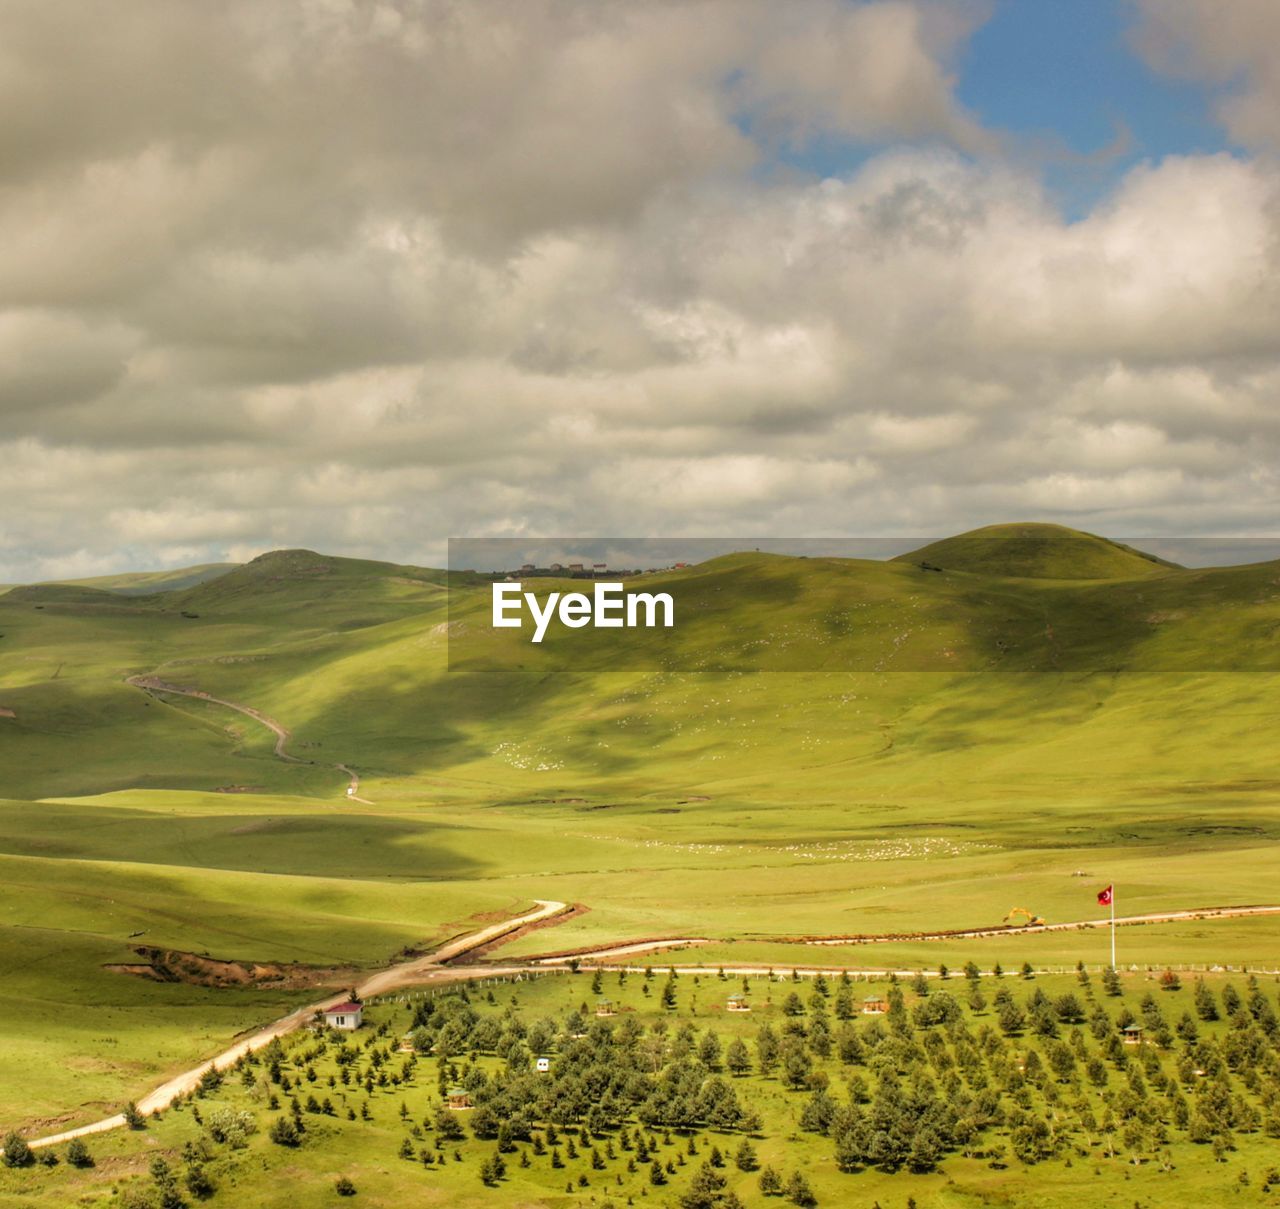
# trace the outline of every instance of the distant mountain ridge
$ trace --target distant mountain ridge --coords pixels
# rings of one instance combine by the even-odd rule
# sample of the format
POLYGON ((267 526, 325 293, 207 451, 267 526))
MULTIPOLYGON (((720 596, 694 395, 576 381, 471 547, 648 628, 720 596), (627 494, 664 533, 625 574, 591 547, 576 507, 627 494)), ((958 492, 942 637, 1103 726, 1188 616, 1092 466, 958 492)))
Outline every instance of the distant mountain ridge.
POLYGON ((140 572, 127 572, 110 575, 46 581, 35 584, 9 586, 44 587, 54 585, 84 588, 127 596, 135 596, 184 590, 216 578, 238 568, 238 563, 209 563, 162 571, 140 572))
MULTIPOLYGON (((1055 524, 1020 522, 983 527, 935 541, 887 560, 974 574, 1014 578, 1037 578, 1070 580, 1135 578, 1185 569, 1179 565, 1109 538, 1055 524)), ((393 574, 426 582, 442 582, 445 570, 324 554, 304 548, 288 548, 266 552, 245 563, 213 563, 153 572, 128 572, 111 575, 0 586, 0 594, 18 588, 74 587, 128 596, 187 591, 215 581, 225 581, 217 591, 237 592, 251 585, 336 575, 393 574)))
MULTIPOLYGON (((466 784, 516 785, 527 768, 542 769, 562 789, 625 772, 641 787, 741 776, 842 787, 893 769, 934 768, 938 777, 990 768, 1038 770, 1037 743, 1073 767, 1148 767, 1152 775, 1216 777, 1221 766, 1245 767, 1274 728, 1273 681, 1280 673, 1280 561, 1214 568, 1177 569, 1100 537, 1052 527, 1012 526, 962 535, 890 561, 741 552, 643 578, 645 589, 672 593, 678 622, 672 629, 551 629, 536 647, 522 631, 492 627, 490 583, 478 576, 293 549, 271 552, 189 588, 134 596, 75 584, 23 586, 0 596, 1 705, 13 712, 0 731, 9 796, 77 795, 136 785, 196 788, 231 784, 319 792, 338 758, 385 778, 457 778, 466 784), (275 760, 251 732, 228 742, 222 716, 186 701, 159 709, 127 681, 149 675, 258 708, 288 726, 311 765, 275 760)), ((542 579, 539 592, 575 590, 570 580, 542 579)))

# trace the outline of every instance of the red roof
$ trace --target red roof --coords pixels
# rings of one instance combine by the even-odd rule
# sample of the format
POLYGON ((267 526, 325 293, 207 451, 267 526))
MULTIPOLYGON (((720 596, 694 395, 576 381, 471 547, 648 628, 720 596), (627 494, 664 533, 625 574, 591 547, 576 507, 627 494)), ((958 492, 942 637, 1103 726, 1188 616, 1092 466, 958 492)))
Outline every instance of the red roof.
POLYGON ((325 1009, 326 1014, 339 1013, 345 1012, 349 1013, 362 1010, 363 1004, 357 1001, 348 1001, 329 1008, 325 1009))

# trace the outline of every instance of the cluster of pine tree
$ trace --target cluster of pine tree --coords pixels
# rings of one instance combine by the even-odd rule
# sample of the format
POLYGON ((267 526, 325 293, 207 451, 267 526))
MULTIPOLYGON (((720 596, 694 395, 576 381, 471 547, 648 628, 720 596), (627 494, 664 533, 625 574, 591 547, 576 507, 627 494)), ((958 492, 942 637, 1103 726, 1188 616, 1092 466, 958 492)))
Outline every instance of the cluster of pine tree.
MULTIPOLYGON (((804 1097, 801 1128, 830 1138, 839 1169, 928 1172, 951 1152, 1003 1166, 1011 1156, 1028 1165, 1073 1151, 1168 1164, 1167 1146, 1178 1132, 1223 1154, 1242 1131, 1280 1137, 1280 1033, 1275 1006, 1254 977, 1241 995, 1230 983, 1217 995, 1201 981, 1194 992, 1195 1010, 1171 1022, 1160 1005, 1160 991, 1181 985, 1171 973, 1130 1007, 1112 970, 1102 975, 1100 993, 1082 970, 1076 992, 1049 997, 1026 968, 1019 977, 997 977, 990 997, 972 966, 959 994, 954 981, 922 978, 890 986, 884 1016, 862 1017, 847 977, 833 990, 822 978, 785 994, 780 1022, 759 1025, 752 1044, 660 1018, 647 1027, 634 1017, 592 1019, 585 1004, 566 1018, 525 1021, 516 1010, 481 1011, 463 995, 445 997, 415 1009, 411 1037, 416 1051, 443 1059, 441 1082, 457 1077, 472 1099, 471 1129, 478 1139, 529 1141, 539 1126, 581 1125, 593 1137, 623 1130, 633 1121, 649 1129, 756 1131, 762 1126, 745 1075, 772 1076, 804 1097), (463 1055, 491 1054, 504 1060, 500 1069, 451 1062, 463 1055), (549 1072, 534 1074, 531 1057, 554 1054, 549 1072), (1219 1019, 1229 1026, 1209 1034, 1200 1025, 1219 1019)), ((659 1001, 675 1000, 675 979, 668 977, 659 1001)))
MULTIPOLYGON (((793 1046, 785 1077, 795 1087, 803 1076, 810 1092, 802 1117, 803 1128, 831 1137, 841 1170, 931 1171, 946 1153, 958 1152, 1002 1166, 1008 1149, 1022 1163, 1033 1164, 1063 1153, 1124 1155, 1132 1162, 1169 1162, 1167 1147, 1176 1130, 1221 1154, 1232 1147, 1234 1133, 1262 1131, 1280 1138, 1280 1031, 1274 1006, 1253 977, 1244 998, 1228 983, 1219 1001, 1203 981, 1195 989, 1196 1018, 1189 1011, 1170 1024, 1154 990, 1143 994, 1136 1013, 1126 1005, 1109 1012, 1105 1000, 1122 996, 1119 978, 1108 970, 1099 999, 1083 971, 1079 975, 1081 993, 1051 998, 1035 986, 1023 994, 1002 982, 988 1011, 976 974, 971 979, 969 1014, 948 990, 932 990, 924 978, 914 982, 915 1004, 909 1011, 900 986, 890 986, 887 1013, 857 1027, 846 1020, 835 1032, 835 1050, 847 1073, 845 1097, 833 1094, 824 1070, 805 1075, 798 1042, 813 1055, 815 1024, 819 1055, 829 1048, 821 996, 811 1005, 807 1020, 783 1026, 793 1046), (1230 1022, 1224 1035, 1203 1036, 1200 1024, 1224 1017, 1230 1022)), ((1165 977, 1160 985, 1177 990, 1177 978, 1165 977)))
MULTIPOLYGON (((760 1193, 806 1207, 817 1203, 804 1169, 780 1171, 759 1161, 755 1143, 796 1126, 822 1142, 839 1170, 928 1173, 953 1154, 1001 1168, 1076 1156, 1171 1167, 1176 1143, 1203 1144, 1207 1158, 1224 1159, 1242 1133, 1280 1138, 1280 1023, 1272 995, 1252 976, 1243 987, 1196 982, 1188 996, 1173 973, 1128 994, 1113 970, 1047 994, 1030 970, 988 978, 969 965, 963 975, 894 981, 870 1015, 849 978, 769 980, 765 1011, 714 1027, 682 1013, 697 1007, 674 972, 642 988, 652 1010, 614 1014, 606 999, 556 1015, 530 1016, 462 987, 416 1005, 355 1035, 319 1032, 276 1042, 240 1062, 236 1082, 269 1111, 268 1141, 289 1149, 325 1137, 324 1117, 378 1120, 399 1100, 400 1158, 426 1167, 469 1163, 484 1186, 498 1186, 515 1166, 563 1179, 566 1192, 602 1191, 633 1199, 661 1189, 687 1209, 734 1209, 741 1201, 727 1185, 749 1172, 760 1193), (779 1115, 779 1086, 789 1107, 779 1115)), ((156 1167, 149 1185, 128 1189, 139 1205, 174 1204, 213 1193, 210 1167, 246 1145, 259 1126, 255 1114, 224 1105, 228 1073, 210 1072, 186 1104, 203 1133, 183 1150, 184 1170, 156 1167)), ((2 1159, 13 1167, 34 1161, 16 1134, 6 1141, 2 1159)), ((1268 1171, 1262 1185, 1280 1187, 1280 1174, 1268 1171)), ((69 1162, 93 1163, 90 1157, 67 1151, 69 1162)))

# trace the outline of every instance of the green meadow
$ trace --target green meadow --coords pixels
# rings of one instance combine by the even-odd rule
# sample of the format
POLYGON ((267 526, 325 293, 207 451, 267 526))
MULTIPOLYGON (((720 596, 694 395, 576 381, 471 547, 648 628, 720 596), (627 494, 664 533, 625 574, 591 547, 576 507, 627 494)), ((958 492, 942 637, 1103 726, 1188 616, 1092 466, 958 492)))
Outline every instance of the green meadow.
MULTIPOLYGON (((0 1055, 0 1127, 35 1134, 97 1118, 316 993, 314 989, 159 982, 108 970, 141 945, 241 962, 299 962, 325 987, 545 898, 578 905, 571 919, 518 936, 492 954, 504 960, 659 938, 707 941, 653 963, 875 969, 1104 965, 1110 958, 1107 930, 1012 931, 989 938, 915 939, 912 934, 993 927, 1017 906, 1053 923, 1097 918, 1096 890, 1114 882, 1121 916, 1280 903, 1280 778, 1275 768, 1280 679, 1280 563, 1190 571, 1070 530, 1018 525, 947 540, 891 563, 739 554, 642 581, 675 597, 678 623, 672 631, 550 631, 543 645, 488 626, 489 585, 474 576, 284 550, 224 572, 11 588, 0 597, 0 1055), (283 761, 264 725, 211 701, 128 685, 140 675, 257 709, 290 731, 283 761), (889 943, 807 945, 805 938, 897 934, 889 943), (358 772, 362 802, 349 799, 341 763, 358 772)), ((1280 963, 1280 915, 1144 923, 1117 930, 1121 966, 1274 970, 1280 963)), ((100 1142, 125 1170, 181 1113, 154 1130, 100 1142)), ((362 1142, 334 1129, 333 1168, 362 1142)), ((882 1204, 904 1201, 887 1175, 882 1204)), ((539 590, 572 590, 570 581, 538 580, 539 590)))
POLYGON ((477 984, 464 994, 426 991, 371 1006, 355 1035, 294 1033, 274 1057, 266 1050, 140 1130, 87 1139, 92 1168, 59 1165, 0 1172, 0 1192, 35 1206, 145 1204, 168 1178, 185 1197, 194 1170, 212 1204, 312 1209, 338 1204, 337 1181, 349 1179, 357 1205, 682 1205, 711 1167, 712 1207, 731 1194, 747 1205, 924 1205, 960 1209, 1009 1203, 1055 1209, 1080 1204, 1124 1206, 1273 1205, 1276 1185, 1275 981, 1211 976, 1170 990, 1153 975, 1125 975, 1113 995, 1096 976, 1022 974, 899 982, 682 973, 673 983, 659 964, 646 972, 565 975, 477 984), (858 1120, 888 1125, 890 1095, 909 1095, 917 1108, 900 1108, 895 1142, 859 1140, 858 1120), (959 1114, 923 1131, 912 1114, 942 1099, 959 1114), (661 1093, 690 1077, 723 1098, 693 1101, 661 1093), (1143 1030, 1140 1045, 1123 1044, 1120 1029, 1135 1021, 1143 1030), (449 1112, 444 1094, 465 1091, 471 1106, 449 1112), (874 998, 891 1005, 888 1016, 867 1016, 863 1005, 874 998), (726 1011, 730 995, 744 995, 749 1012, 726 1011), (783 1194, 769 1196, 766 1171, 778 1174, 783 1194), (796 1171, 812 1200, 796 1200, 796 1171))

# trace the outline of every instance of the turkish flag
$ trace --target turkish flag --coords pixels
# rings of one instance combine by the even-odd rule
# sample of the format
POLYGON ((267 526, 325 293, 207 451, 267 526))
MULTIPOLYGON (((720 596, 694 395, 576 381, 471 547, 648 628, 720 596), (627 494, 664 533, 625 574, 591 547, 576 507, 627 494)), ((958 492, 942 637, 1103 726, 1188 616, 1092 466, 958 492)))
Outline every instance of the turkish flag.
POLYGON ((1097 901, 1099 905, 1110 905, 1113 900, 1113 888, 1110 884, 1109 886, 1097 893, 1097 901))

